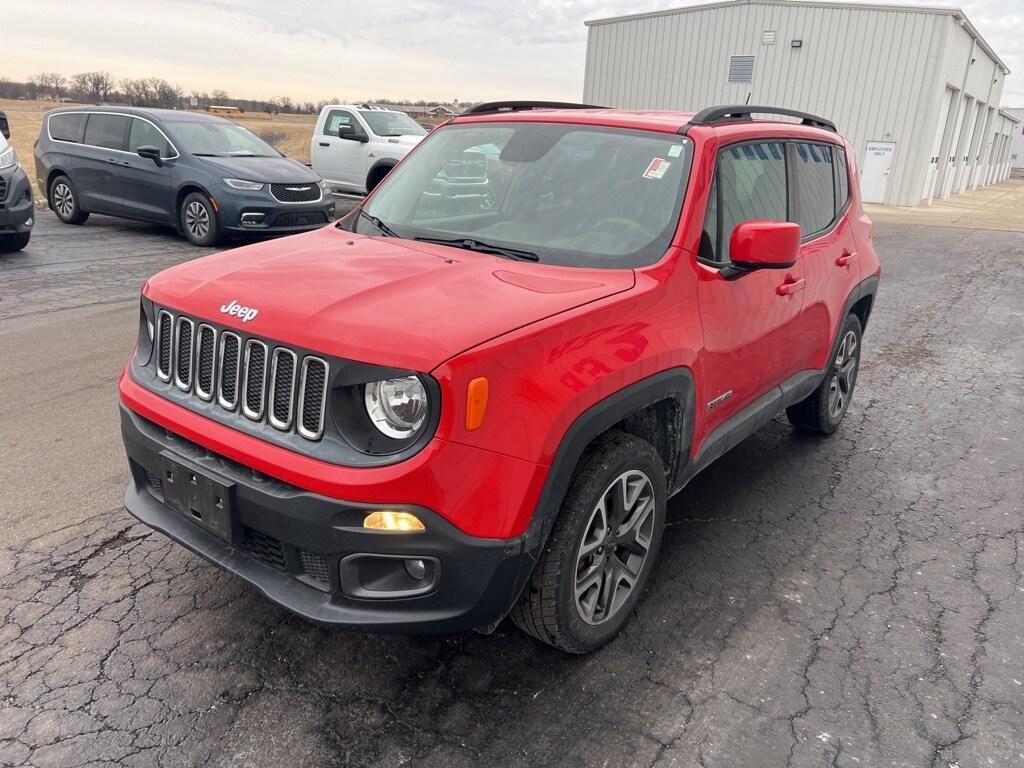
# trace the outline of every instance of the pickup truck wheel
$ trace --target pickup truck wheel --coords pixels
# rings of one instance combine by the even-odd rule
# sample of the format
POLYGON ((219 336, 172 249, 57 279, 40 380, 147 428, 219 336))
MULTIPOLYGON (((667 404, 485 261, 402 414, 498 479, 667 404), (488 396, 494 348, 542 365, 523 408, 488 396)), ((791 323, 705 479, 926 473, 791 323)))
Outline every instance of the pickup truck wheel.
POLYGON ((367 194, 371 193, 375 188, 392 169, 394 166, 380 166, 373 169, 368 176, 366 183, 367 194))
POLYGON ((528 634, 563 651, 580 654, 598 649, 616 636, 629 617, 641 595, 657 557, 664 527, 667 502, 665 472, 661 461, 651 444, 634 436, 613 431, 588 450, 580 464, 543 553, 511 614, 512 621, 528 634))
POLYGON ((25 248, 29 243, 31 235, 31 230, 26 232, 3 235, 0 235, 0 252, 12 252, 19 251, 25 248))
POLYGON ((180 226, 187 240, 194 245, 204 247, 216 246, 220 239, 218 219, 212 203, 209 198, 199 192, 193 192, 186 196, 182 203, 179 213, 180 226))
POLYGON ((90 214, 81 210, 78 201, 77 193, 73 184, 67 176, 60 175, 51 183, 48 196, 48 202, 49 206, 63 223, 77 225, 84 223, 88 218, 90 214))
POLYGON ((826 435, 833 433, 838 427, 844 417, 852 398, 859 368, 862 332, 860 321, 855 315, 849 314, 840 331, 839 343, 824 377, 815 391, 805 399, 787 409, 787 417, 793 426, 802 431, 826 435))

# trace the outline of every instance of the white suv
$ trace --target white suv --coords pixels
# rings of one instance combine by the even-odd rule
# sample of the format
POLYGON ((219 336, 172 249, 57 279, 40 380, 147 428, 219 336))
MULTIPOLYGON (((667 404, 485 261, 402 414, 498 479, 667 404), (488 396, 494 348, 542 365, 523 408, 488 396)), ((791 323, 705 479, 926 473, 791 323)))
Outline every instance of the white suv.
POLYGON ((428 132, 405 113, 376 107, 345 105, 328 105, 321 109, 310 144, 311 166, 334 191, 368 193, 428 132))

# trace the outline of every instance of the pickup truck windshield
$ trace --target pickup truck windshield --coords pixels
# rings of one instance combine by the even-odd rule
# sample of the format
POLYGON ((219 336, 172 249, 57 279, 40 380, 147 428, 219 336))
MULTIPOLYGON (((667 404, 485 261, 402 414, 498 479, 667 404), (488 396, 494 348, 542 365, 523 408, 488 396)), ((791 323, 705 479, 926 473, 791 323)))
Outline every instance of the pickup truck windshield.
POLYGON ((361 110, 360 114, 375 135, 383 137, 393 137, 405 135, 423 136, 427 133, 425 129, 405 113, 386 111, 361 110))
POLYGON ((227 121, 185 121, 167 120, 169 125, 179 146, 191 154, 199 156, 228 157, 281 157, 280 153, 253 133, 241 126, 227 121))
POLYGON ((499 122, 483 124, 450 125, 436 130, 389 175, 364 206, 367 216, 354 217, 347 225, 360 233, 378 235, 384 231, 372 221, 382 222, 390 234, 409 239, 447 240, 457 247, 469 247, 459 241, 487 244, 491 249, 526 252, 541 262, 570 266, 624 268, 653 264, 664 255, 677 225, 688 174, 692 144, 679 135, 569 124, 499 122))

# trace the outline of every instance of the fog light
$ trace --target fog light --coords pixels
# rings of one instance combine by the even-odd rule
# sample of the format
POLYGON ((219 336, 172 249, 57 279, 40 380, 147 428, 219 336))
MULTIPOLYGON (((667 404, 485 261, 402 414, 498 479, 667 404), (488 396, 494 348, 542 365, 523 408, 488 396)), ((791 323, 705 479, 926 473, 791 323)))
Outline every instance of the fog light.
POLYGON ((414 559, 412 560, 405 560, 404 564, 406 572, 415 580, 420 581, 426 576, 426 563, 422 560, 414 559))
POLYGON ((265 213, 255 212, 247 212, 241 214, 241 223, 245 226, 257 226, 263 223, 265 217, 265 213))
POLYGON ((363 527, 367 529, 397 532, 415 532, 425 530, 425 526, 414 514, 402 511, 381 510, 370 513, 364 520, 363 527))
POLYGON ((34 224, 34 220, 31 216, 25 221, 25 226, 31 228, 34 224))

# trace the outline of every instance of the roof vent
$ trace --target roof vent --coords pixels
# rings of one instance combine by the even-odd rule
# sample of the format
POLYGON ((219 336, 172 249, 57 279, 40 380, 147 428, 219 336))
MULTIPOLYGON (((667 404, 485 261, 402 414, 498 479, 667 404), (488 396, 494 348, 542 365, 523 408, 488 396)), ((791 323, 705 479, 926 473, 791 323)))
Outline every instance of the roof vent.
POLYGON ((728 82, 733 83, 751 83, 755 57, 753 56, 731 56, 729 61, 728 82))

